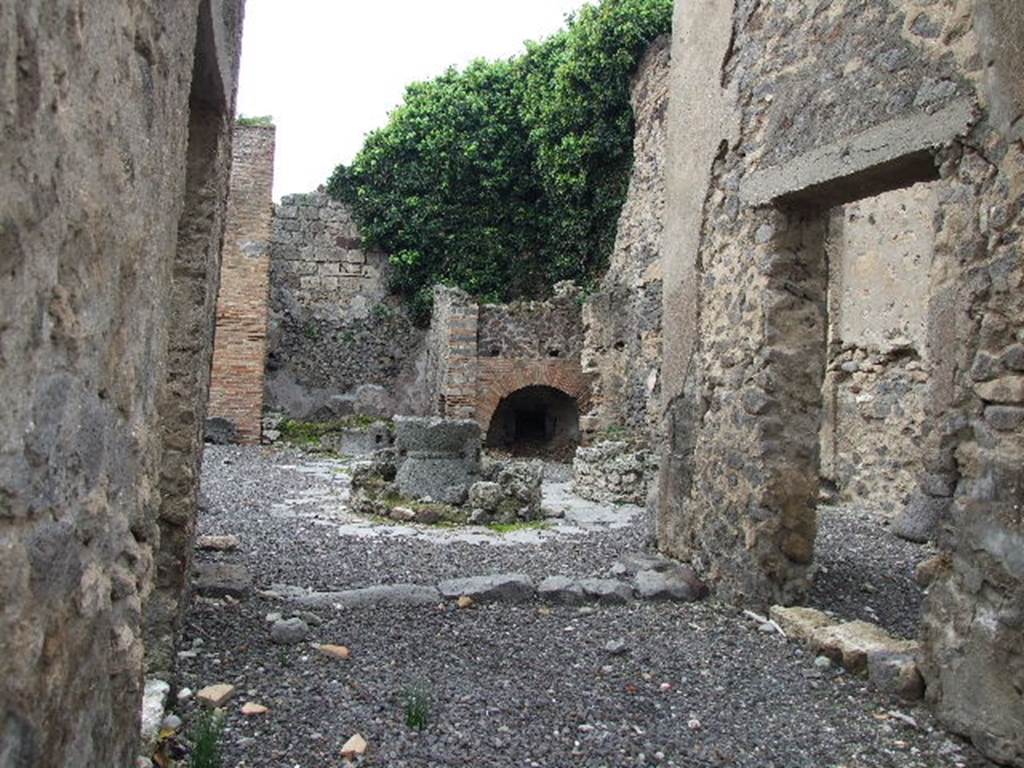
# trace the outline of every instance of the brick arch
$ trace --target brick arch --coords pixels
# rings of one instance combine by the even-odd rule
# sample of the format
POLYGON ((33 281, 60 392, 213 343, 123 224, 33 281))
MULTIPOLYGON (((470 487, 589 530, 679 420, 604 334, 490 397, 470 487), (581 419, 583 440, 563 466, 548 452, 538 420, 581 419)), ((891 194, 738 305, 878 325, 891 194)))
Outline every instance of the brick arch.
POLYGON ((585 413, 589 408, 591 389, 590 378, 583 373, 578 362, 559 359, 543 359, 537 360, 494 358, 481 358, 478 362, 478 394, 475 417, 485 434, 490 428, 492 419, 499 405, 504 398, 521 389, 532 386, 544 386, 559 390, 575 400, 580 414, 585 413))

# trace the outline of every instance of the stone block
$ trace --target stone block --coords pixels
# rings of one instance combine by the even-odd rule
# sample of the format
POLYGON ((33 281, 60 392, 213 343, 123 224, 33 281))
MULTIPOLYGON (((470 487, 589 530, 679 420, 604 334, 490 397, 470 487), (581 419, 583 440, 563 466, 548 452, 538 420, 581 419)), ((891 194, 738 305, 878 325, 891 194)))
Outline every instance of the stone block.
POLYGON ((204 438, 206 442, 216 445, 227 445, 237 443, 239 437, 237 428, 235 424, 227 418, 219 417, 212 417, 205 420, 204 438))
POLYGON ((151 754, 156 746, 161 723, 163 719, 170 690, 170 686, 167 682, 157 679, 148 679, 145 683, 142 703, 140 739, 142 751, 146 754, 151 754))
POLYGON ((633 598, 633 591, 627 583, 618 580, 610 579, 589 578, 578 581, 579 585, 586 597, 603 604, 621 605, 630 602, 633 598))
POLYGON ((949 498, 928 496, 920 491, 915 491, 907 504, 895 519, 892 529, 895 535, 912 542, 923 543, 934 539, 937 535, 940 521, 947 516, 951 502, 949 498))
POLYGON ((200 563, 195 565, 193 580, 193 586, 197 594, 204 597, 217 598, 229 597, 240 600, 248 597, 251 591, 252 579, 247 569, 243 565, 226 563, 200 563))
POLYGON ((707 595, 707 588, 690 567, 685 565, 675 565, 669 569, 660 571, 646 570, 637 573, 633 585, 638 596, 643 599, 682 602, 693 602, 701 599, 707 595))
POLYGON ((814 633, 818 630, 836 623, 823 612, 816 609, 798 606, 788 607, 775 605, 771 607, 769 613, 770 618, 778 624, 789 637, 805 644, 811 644, 814 633))
POLYGON ((989 381, 980 383, 975 385, 975 390, 978 396, 986 402, 1008 404, 1019 404, 1024 403, 1024 376, 1016 375, 1012 376, 1005 376, 989 381))
POLYGON ((867 670, 869 654, 875 652, 902 653, 913 653, 918 646, 914 642, 895 639, 878 626, 865 621, 854 621, 819 628, 812 633, 811 646, 816 650, 853 673, 861 673, 867 670))
POLYGON ((450 504, 462 504, 467 498, 469 487, 477 480, 480 467, 481 438, 478 423, 470 420, 448 420, 437 418, 398 417, 395 421, 398 463, 396 482, 402 495, 416 499, 429 499, 450 504))
POLYGON ((581 605, 587 600, 582 587, 573 579, 563 576, 551 576, 544 579, 538 586, 538 595, 541 599, 552 603, 568 605, 581 605))
POLYGON ((923 698, 925 685, 915 659, 917 651, 916 646, 903 651, 895 651, 885 648, 877 648, 868 652, 867 661, 868 677, 873 686, 882 692, 897 696, 909 701, 915 701, 923 698))
POLYGON ((1013 432, 1019 430, 1024 424, 1024 407, 1004 405, 990 405, 985 408, 984 416, 986 423, 994 430, 1001 432, 1013 432))
POLYGON ((457 599, 463 596, 469 597, 478 603, 493 602, 524 602, 533 598, 535 593, 533 585, 529 578, 522 574, 501 574, 448 580, 438 583, 438 590, 445 599, 457 599))

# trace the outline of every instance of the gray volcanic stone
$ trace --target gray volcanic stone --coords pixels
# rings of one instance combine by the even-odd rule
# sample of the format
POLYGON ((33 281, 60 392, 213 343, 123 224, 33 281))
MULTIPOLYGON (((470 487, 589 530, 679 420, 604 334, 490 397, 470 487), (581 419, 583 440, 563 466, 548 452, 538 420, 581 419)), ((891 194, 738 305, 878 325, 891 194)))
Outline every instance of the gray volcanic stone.
POLYGON ((438 585, 438 589, 443 597, 450 599, 467 596, 478 602, 522 602, 532 599, 535 595, 533 584, 526 575, 513 573, 457 579, 443 581, 438 585))
POLYGON ((633 596, 632 590, 628 584, 614 579, 602 579, 591 578, 581 580, 579 584, 586 596, 600 603, 609 604, 623 604, 632 600, 633 596))
POLYGON ((275 644, 286 645, 291 645, 300 643, 305 641, 309 634, 309 627, 306 622, 299 618, 292 618, 285 620, 279 620, 272 625, 270 632, 271 639, 275 644))
POLYGON ((639 597, 651 600, 666 600, 684 602, 692 602, 700 599, 706 595, 707 589, 688 566, 676 565, 672 569, 662 572, 650 570, 640 571, 634 579, 634 586, 639 597))
POLYGON ((252 585, 252 580, 248 570, 243 565, 228 563, 200 563, 195 566, 193 581, 194 591, 201 596, 215 598, 231 597, 237 599, 245 599, 249 595, 252 585))
POLYGON ((932 540, 936 537, 940 520, 946 515, 951 503, 951 499, 944 497, 932 497, 918 491, 912 495, 910 500, 894 521, 893 532, 899 537, 913 542, 922 543, 932 540))
POLYGON ((397 417, 395 423, 398 464, 396 482, 401 495, 417 499, 429 499, 450 504, 462 504, 466 500, 469 488, 479 477, 481 440, 479 424, 470 420, 449 420, 438 418, 397 417))
POLYGON ((225 445, 237 443, 238 439, 238 433, 235 424, 226 418, 218 417, 212 417, 205 420, 204 438, 206 442, 218 445, 225 445))
POLYGON ((641 571, 665 571, 679 564, 675 561, 656 553, 640 552, 632 552, 621 556, 615 565, 621 566, 621 572, 630 575, 634 575, 641 571))
POLYGON ((539 585, 537 590, 539 597, 543 600, 553 603, 569 605, 579 605, 584 603, 586 598, 582 587, 573 579, 563 576, 556 576, 546 577, 539 585))
POLYGON ((288 598, 297 603, 308 607, 325 606, 348 608, 384 605, 420 605, 435 604, 441 601, 441 596, 437 589, 431 586, 408 584, 374 586, 352 590, 328 592, 312 592, 288 598))
POLYGON ((921 699, 924 694, 925 685, 917 666, 914 653, 885 650, 875 650, 868 653, 868 675, 871 682, 877 689, 910 701, 921 699))

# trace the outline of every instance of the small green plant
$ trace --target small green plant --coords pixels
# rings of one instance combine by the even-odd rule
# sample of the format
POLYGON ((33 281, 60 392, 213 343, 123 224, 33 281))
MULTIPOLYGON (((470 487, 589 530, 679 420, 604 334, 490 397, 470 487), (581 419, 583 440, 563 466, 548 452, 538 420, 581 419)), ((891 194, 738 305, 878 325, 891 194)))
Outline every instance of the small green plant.
POLYGON ((237 124, 241 126, 250 127, 274 127, 273 117, 271 115, 255 116, 248 116, 240 115, 237 119, 237 124))
POLYGON ((406 724, 409 728, 420 731, 425 729, 428 723, 430 712, 430 700, 428 687, 422 683, 418 683, 405 690, 404 701, 406 724))
POLYGON ((190 768, 223 768, 223 760, 221 742, 224 726, 224 717, 222 710, 205 710, 199 714, 192 731, 193 747, 190 760, 190 768))

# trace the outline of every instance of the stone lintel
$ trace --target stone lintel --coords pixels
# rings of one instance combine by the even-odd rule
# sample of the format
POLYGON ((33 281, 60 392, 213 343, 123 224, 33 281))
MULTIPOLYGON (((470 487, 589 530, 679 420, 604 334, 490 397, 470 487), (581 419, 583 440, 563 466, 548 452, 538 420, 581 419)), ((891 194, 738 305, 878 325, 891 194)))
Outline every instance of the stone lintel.
POLYGON ((868 129, 851 137, 822 146, 801 155, 784 164, 752 173, 741 184, 740 195, 745 203, 755 206, 777 203, 809 204, 829 207, 876 195, 885 191, 939 178, 932 156, 934 150, 966 133, 974 118, 974 102, 969 99, 962 99, 933 114, 920 113, 890 121, 868 129))

